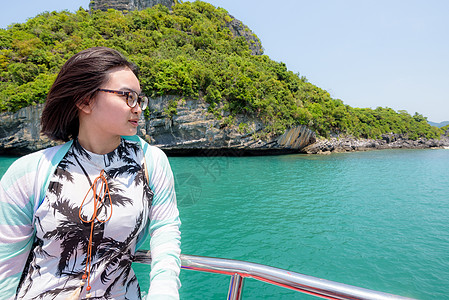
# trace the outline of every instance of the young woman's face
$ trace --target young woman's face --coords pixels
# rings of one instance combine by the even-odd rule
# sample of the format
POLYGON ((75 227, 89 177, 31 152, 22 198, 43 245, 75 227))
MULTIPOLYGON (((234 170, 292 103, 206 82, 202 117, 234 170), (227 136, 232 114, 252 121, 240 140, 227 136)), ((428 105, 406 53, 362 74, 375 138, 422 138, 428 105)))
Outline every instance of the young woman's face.
MULTIPOLYGON (((98 91, 96 98, 92 100, 91 107, 90 126, 95 127, 101 137, 106 137, 111 136, 114 138, 118 136, 124 136, 135 135, 137 132, 138 121, 142 112, 139 104, 132 108, 127 105, 126 96, 108 92, 98 91)), ((110 71, 109 76, 109 80, 99 88, 104 89, 118 91, 136 91, 139 95, 141 91, 139 82, 137 78, 131 70, 127 68, 118 68, 110 71)))

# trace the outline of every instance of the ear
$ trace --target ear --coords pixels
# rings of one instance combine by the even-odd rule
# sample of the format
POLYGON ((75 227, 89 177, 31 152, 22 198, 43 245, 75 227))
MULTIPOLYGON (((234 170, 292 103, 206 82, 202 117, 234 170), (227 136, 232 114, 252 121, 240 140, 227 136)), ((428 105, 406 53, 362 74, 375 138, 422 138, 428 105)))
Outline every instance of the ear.
POLYGON ((86 114, 90 114, 92 111, 92 107, 91 102, 92 104, 91 100, 86 98, 87 99, 83 99, 80 103, 76 104, 77 108, 82 112, 86 114))

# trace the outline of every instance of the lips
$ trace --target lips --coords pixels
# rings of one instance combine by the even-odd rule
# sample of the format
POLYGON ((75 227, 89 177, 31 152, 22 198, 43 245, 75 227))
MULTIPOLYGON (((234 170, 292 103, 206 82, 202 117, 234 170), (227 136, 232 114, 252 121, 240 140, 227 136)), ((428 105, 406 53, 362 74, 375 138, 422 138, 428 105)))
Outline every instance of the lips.
POLYGON ((133 126, 137 127, 138 125, 138 120, 129 120, 129 121, 133 126))

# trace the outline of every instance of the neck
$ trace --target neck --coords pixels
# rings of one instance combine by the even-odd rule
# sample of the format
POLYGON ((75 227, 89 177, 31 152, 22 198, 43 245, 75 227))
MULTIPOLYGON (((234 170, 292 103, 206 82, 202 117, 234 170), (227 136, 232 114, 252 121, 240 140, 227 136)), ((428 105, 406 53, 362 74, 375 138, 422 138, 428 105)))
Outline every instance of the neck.
POLYGON ((111 152, 116 149, 119 145, 121 141, 121 137, 119 136, 112 138, 107 139, 103 138, 96 137, 90 138, 88 136, 82 135, 80 134, 78 137, 78 141, 83 148, 90 152, 103 155, 111 152))

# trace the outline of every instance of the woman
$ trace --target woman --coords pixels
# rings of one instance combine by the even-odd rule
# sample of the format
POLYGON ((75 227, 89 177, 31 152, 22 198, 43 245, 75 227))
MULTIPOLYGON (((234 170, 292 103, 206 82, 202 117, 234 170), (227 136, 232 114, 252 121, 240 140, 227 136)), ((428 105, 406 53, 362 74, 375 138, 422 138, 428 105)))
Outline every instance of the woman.
POLYGON ((96 47, 79 52, 69 59, 62 68, 49 92, 41 120, 42 132, 51 139, 67 142, 62 145, 37 152, 21 158, 12 165, 0 181, 0 299, 141 299, 140 289, 131 266, 135 252, 149 232, 152 261, 148 299, 178 299, 180 260, 180 225, 172 174, 167 158, 162 151, 149 145, 136 136, 139 117, 149 101, 142 95, 135 65, 129 62, 117 51, 103 47, 96 47))

